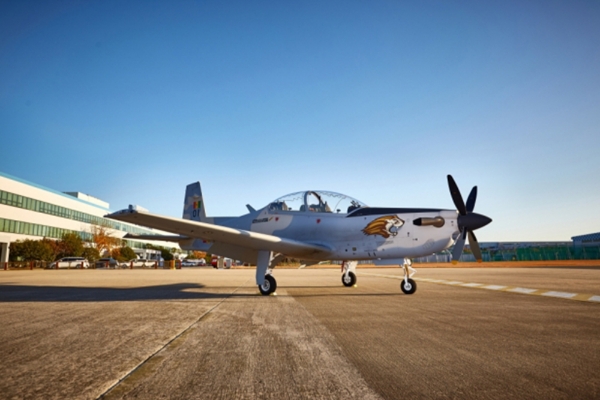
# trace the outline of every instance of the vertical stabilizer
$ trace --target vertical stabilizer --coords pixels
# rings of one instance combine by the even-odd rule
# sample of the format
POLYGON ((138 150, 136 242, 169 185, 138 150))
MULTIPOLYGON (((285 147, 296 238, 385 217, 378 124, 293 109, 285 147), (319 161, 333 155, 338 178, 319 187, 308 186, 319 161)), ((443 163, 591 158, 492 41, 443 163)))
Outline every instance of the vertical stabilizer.
POLYGON ((207 221, 201 189, 200 182, 197 182, 187 185, 186 190, 184 201, 183 219, 198 221, 207 221))

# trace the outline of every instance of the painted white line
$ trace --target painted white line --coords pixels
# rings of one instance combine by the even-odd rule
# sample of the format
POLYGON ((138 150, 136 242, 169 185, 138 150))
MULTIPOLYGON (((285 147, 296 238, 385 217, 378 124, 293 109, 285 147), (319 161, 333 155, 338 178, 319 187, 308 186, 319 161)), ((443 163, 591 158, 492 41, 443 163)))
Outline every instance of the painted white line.
POLYGON ((518 293, 529 294, 537 291, 537 289, 531 289, 525 288, 518 287, 507 290, 509 291, 518 293))
MULTIPOLYGON (((568 300, 583 301, 598 303, 600 303, 600 295, 582 294, 566 292, 550 291, 544 291, 541 289, 535 289, 518 287, 514 287, 502 285, 496 285, 476 283, 464 283, 460 281, 453 281, 441 279, 425 278, 413 278, 417 281, 420 281, 447 285, 451 285, 469 288, 475 288, 493 290, 497 291, 502 290, 506 292, 510 292, 531 295, 539 295, 549 297, 560 298, 568 300)), ((361 272, 360 275, 366 275, 391 278, 396 279, 403 279, 403 276, 393 275, 387 275, 371 273, 365 273, 361 272)))
POLYGON ((499 290, 504 289, 508 286, 494 285, 485 285, 487 286, 482 286, 481 288, 493 290, 499 290))
POLYGON ((469 287, 478 287, 484 285, 480 283, 465 283, 460 286, 469 287))
POLYGON ((556 297, 561 298, 571 298, 576 296, 578 294, 574 293, 560 292, 553 291, 549 291, 547 292, 541 293, 542 296, 556 297))

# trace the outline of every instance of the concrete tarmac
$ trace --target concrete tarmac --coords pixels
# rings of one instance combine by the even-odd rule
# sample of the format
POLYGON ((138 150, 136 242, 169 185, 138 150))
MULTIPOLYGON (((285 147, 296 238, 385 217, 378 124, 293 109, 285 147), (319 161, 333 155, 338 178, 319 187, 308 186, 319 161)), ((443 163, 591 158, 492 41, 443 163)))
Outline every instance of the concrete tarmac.
MULTIPOLYGON (((381 275, 401 277, 401 269, 358 269, 358 287, 343 288, 338 269, 273 270, 278 283, 277 296, 261 297, 254 283, 254 270, 217 270, 201 268, 177 270, 134 270, 0 271, 0 392, 5 399, 126 398, 206 399, 257 398, 265 399, 490 398, 600 398, 600 303, 571 300, 420 281, 415 295, 403 295, 399 288, 399 280, 381 275)), ((600 269, 555 268, 449 269, 419 269, 416 277, 560 291, 574 291, 600 295, 600 269)))

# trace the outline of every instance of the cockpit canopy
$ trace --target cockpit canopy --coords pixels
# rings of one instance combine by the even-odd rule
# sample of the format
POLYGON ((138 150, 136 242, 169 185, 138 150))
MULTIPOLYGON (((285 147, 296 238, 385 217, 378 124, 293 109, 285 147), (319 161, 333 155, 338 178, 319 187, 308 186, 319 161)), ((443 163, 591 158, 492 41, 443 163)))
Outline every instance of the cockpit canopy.
POLYGON ((333 192, 325 191, 303 191, 286 195, 269 204, 269 211, 313 212, 334 213, 349 213, 359 208, 367 207, 367 205, 349 196, 333 192))

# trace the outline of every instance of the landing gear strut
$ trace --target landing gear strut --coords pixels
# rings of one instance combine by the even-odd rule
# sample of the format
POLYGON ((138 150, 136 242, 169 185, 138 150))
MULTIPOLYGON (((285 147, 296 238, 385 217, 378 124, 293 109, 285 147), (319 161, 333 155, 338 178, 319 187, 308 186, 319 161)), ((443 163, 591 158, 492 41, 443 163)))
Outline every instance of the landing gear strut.
POLYGON ((408 294, 412 294, 416 292, 417 286, 415 281, 410 278, 416 273, 415 269, 411 267, 411 261, 405 258, 404 263, 402 267, 404 271, 404 277, 400 284, 400 287, 403 293, 408 294))

